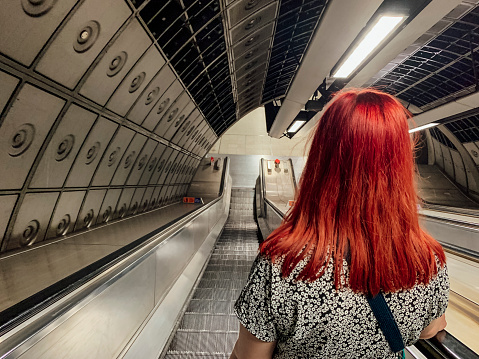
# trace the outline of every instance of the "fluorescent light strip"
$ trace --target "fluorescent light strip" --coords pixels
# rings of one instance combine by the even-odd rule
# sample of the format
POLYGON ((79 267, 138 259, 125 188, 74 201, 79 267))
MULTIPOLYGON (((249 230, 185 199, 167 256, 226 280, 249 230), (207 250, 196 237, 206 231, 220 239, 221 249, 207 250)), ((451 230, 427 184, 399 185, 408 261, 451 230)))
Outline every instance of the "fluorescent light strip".
POLYGON ((298 131, 300 127, 306 123, 306 121, 302 120, 296 120, 290 127, 287 132, 290 133, 294 133, 298 131))
POLYGON ((409 133, 413 133, 419 131, 439 125, 439 123, 431 123, 409 130, 409 133))
POLYGON ((372 28, 346 60, 340 67, 333 76, 337 78, 347 78, 365 59, 399 24, 405 17, 403 16, 382 16, 372 28))

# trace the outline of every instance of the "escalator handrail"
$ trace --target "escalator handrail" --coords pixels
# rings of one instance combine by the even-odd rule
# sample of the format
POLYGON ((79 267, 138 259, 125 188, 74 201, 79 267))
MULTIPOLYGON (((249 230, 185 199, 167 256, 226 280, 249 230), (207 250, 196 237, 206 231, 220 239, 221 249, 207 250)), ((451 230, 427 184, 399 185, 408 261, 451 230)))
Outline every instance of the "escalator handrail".
MULTIPOLYGON (((29 319, 47 309, 53 304, 80 288, 88 286, 93 279, 118 265, 112 272, 108 274, 108 278, 101 283, 96 283, 79 298, 77 297, 61 304, 61 308, 55 308, 55 318, 49 315, 38 320, 31 331, 35 333, 68 311, 78 302, 83 300, 120 273, 126 274, 125 270, 133 270, 132 263, 140 261, 180 230, 186 225, 208 210, 224 197, 227 187, 225 183, 229 176, 229 160, 225 157, 223 167, 221 190, 220 195, 212 201, 173 220, 102 258, 40 291, 5 310, 0 313, 0 338, 29 319)), ((133 216, 124 220, 130 220, 139 216, 133 216)), ((5 343, 0 339, 1 347, 5 343)), ((26 334, 27 338, 33 334, 26 334)), ((112 228, 112 225, 103 228, 112 228)), ((74 233, 78 237, 82 235, 74 233)))

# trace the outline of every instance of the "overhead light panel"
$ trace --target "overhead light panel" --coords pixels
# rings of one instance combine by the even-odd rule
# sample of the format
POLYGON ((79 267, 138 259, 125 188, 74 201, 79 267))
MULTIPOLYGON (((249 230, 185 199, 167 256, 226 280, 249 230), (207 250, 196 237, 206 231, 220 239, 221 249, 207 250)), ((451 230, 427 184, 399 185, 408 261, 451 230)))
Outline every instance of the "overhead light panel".
POLYGON ((413 133, 419 131, 429 128, 439 125, 439 123, 431 123, 418 127, 414 128, 410 130, 409 129, 409 133, 413 133))
POLYGON ((333 77, 340 78, 348 78, 351 74, 367 57, 392 31, 396 29, 405 18, 405 16, 381 16, 368 33, 367 33, 354 50, 348 57, 334 74, 333 77))
POLYGON ((307 122, 304 120, 295 120, 292 125, 291 125, 287 131, 289 133, 295 133, 307 122))

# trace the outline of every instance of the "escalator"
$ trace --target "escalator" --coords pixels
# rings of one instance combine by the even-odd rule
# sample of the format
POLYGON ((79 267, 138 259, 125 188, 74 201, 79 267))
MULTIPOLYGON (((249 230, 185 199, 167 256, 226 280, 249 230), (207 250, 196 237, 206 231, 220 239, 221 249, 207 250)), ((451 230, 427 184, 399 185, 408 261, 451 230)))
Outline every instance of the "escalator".
POLYGON ((257 228, 253 215, 254 189, 247 189, 233 188, 231 195, 231 205, 228 218, 223 231, 215 246, 214 251, 194 291, 183 315, 172 338, 167 351, 162 357, 166 359, 201 358, 228 359, 238 336, 239 323, 233 312, 234 303, 246 282, 251 266, 257 254, 258 245, 257 228))

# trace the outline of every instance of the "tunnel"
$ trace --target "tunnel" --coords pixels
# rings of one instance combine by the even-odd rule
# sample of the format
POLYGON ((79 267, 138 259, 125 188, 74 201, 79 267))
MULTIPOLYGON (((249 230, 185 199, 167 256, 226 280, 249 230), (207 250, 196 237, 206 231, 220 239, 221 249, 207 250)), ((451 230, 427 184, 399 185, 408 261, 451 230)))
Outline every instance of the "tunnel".
POLYGON ((258 251, 258 246, 281 222, 293 205, 313 131, 335 93, 348 88, 375 88, 394 95, 411 114, 409 132, 419 140, 415 156, 420 224, 441 243, 447 254, 451 288, 446 332, 407 348, 407 358, 479 358, 479 308, 479 2, 475 0, 0 0, 0 358, 228 358, 238 335, 239 323, 232 310, 258 251))

